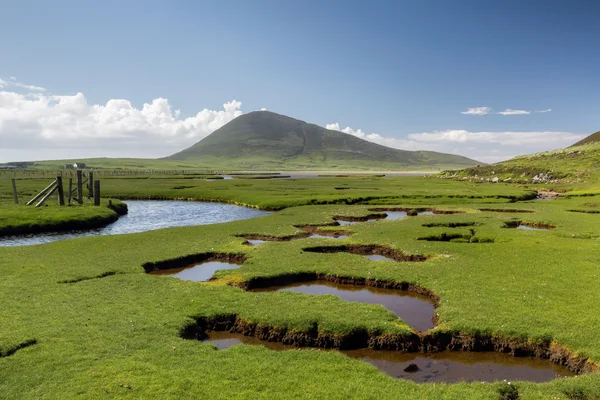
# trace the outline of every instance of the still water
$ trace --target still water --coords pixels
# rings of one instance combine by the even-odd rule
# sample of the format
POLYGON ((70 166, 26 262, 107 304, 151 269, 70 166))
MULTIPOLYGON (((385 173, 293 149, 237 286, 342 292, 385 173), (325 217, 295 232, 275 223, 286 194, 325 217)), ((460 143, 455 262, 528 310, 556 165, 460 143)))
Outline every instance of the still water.
POLYGON ((128 214, 120 217, 117 221, 102 228, 92 230, 34 234, 0 237, 0 246, 19 246, 39 244, 81 237, 136 233, 165 228, 174 227, 213 224, 253 218, 271 214, 260 210, 229 204, 206 202, 164 201, 127 200, 128 214))

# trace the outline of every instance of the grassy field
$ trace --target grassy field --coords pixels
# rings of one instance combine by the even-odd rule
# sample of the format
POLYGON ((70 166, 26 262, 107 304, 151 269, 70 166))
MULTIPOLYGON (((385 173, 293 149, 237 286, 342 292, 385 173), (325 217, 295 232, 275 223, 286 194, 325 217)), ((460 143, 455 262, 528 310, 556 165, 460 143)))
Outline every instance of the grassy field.
MULTIPOLYGON (((599 216, 567 210, 600 208, 600 200, 594 197, 574 197, 550 201, 513 201, 531 197, 532 190, 503 184, 493 185, 418 178, 377 178, 371 177, 304 180, 193 181, 178 178, 150 180, 104 179, 104 195, 119 197, 211 199, 274 209, 290 206, 270 216, 224 224, 169 229, 136 234, 85 238, 34 246, 0 249, 0 395, 2 399, 129 398, 312 398, 501 399, 505 383, 418 384, 389 377, 368 364, 334 352, 322 352, 310 349, 278 352, 255 346, 236 346, 228 350, 216 350, 212 345, 181 338, 181 331, 196 320, 233 317, 270 331, 284 330, 299 334, 310 332, 342 338, 360 330, 375 338, 400 338, 414 334, 407 325, 381 306, 345 302, 329 295, 317 297, 296 293, 251 293, 236 287, 257 280, 303 273, 414 284, 439 295, 438 326, 429 337, 489 337, 512 345, 559 346, 574 355, 600 361, 600 291, 598 287, 598 260, 599 216), (294 226, 331 223, 334 216, 361 216, 374 213, 378 203, 388 207, 427 207, 464 212, 459 214, 409 217, 398 221, 380 221, 326 229, 344 229, 355 233, 344 240, 307 239, 267 243, 257 247, 244 246, 241 234, 287 236, 303 232, 294 226), (242 268, 218 272, 216 281, 207 283, 189 282, 144 273, 144 264, 216 252, 246 256, 242 268), (347 253, 313 253, 304 248, 328 245, 382 245, 408 254, 429 256, 425 263, 372 261, 347 253), (494 240, 486 243, 419 240, 453 234, 494 240), (508 228, 517 221, 557 226, 549 231, 526 231, 508 228), (483 211, 479 209, 527 209, 533 213, 483 211)), ((520 399, 599 399, 600 373, 592 373, 542 384, 516 382, 520 399)), ((2 181, 0 211, 5 211, 11 195, 2 181)), ((24 194, 40 184, 34 180, 19 181, 24 194)))

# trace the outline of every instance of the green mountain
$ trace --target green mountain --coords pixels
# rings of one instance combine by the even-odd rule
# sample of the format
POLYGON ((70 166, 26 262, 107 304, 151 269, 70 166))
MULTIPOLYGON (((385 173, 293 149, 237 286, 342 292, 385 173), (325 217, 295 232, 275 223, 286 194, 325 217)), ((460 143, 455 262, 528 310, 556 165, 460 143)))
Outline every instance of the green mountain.
POLYGON ((600 180, 600 131, 599 131, 566 148, 520 156, 499 163, 467 168, 459 171, 445 171, 440 175, 452 178, 463 178, 471 180, 494 180, 524 183, 569 183, 600 180))
POLYGON ((258 111, 242 115, 222 127, 191 147, 166 158, 168 160, 178 160, 194 162, 206 167, 234 169, 314 169, 407 170, 413 169, 428 170, 447 168, 459 168, 479 164, 478 162, 461 156, 428 151, 408 151, 395 149, 376 144, 339 131, 329 130, 319 126, 267 111, 258 111))

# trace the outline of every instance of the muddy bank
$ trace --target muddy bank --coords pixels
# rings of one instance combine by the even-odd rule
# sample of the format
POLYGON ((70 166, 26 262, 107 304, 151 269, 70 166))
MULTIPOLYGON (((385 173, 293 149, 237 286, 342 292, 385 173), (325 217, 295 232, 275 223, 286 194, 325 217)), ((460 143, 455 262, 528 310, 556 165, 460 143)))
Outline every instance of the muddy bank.
POLYGON ((37 344, 37 340, 35 339, 32 339, 25 341, 18 344, 14 346, 5 347, 5 348, 0 347, 0 358, 12 356, 14 354, 18 351, 27 347, 29 347, 37 344))
POLYGON ((146 273, 148 273, 172 269, 177 269, 189 267, 206 262, 215 261, 240 265, 246 260, 246 256, 244 254, 234 253, 226 253, 208 252, 204 253, 194 254, 166 260, 154 262, 147 262, 142 265, 146 273))
POLYGON ((421 225, 424 227, 444 227, 453 228, 464 227, 475 226, 479 224, 475 222, 443 222, 441 223, 428 223, 421 225))
POLYGON ((510 213, 532 213, 536 212, 534 210, 518 209, 496 209, 486 208, 482 208, 478 211, 487 212, 510 213))
POLYGON ((535 193, 537 193, 537 199, 544 200, 552 200, 557 199, 560 195, 561 193, 554 191, 549 191, 539 190, 535 193))
POLYGON ((386 214, 380 213, 371 213, 373 214, 369 214, 362 216, 347 216, 337 215, 332 217, 332 219, 336 221, 353 222, 365 222, 369 221, 382 219, 386 218, 386 214))
POLYGON ((454 210, 439 210, 435 208, 422 208, 392 207, 378 207, 376 208, 370 208, 369 211, 378 212, 387 212, 385 211, 394 212, 406 212, 408 216, 415 216, 419 214, 429 212, 435 214, 455 214, 464 213, 464 211, 454 210))
MULTIPOLYGON (((340 351, 344 355, 372 364, 381 371, 395 378, 405 379, 421 383, 443 382, 447 383, 468 382, 489 382, 506 380, 511 381, 525 380, 535 382, 546 382, 560 377, 576 375, 563 367, 540 359, 522 357, 518 358, 506 354, 491 352, 468 352, 408 353, 393 351, 365 349, 340 351)), ((205 342, 213 345, 220 349, 226 349, 238 344, 262 346, 274 351, 286 351, 298 349, 297 347, 276 342, 262 341, 254 337, 222 331, 208 331, 205 342)), ((320 349, 320 351, 338 351, 334 349, 320 349)))
POLYGON ((600 372, 600 365, 586 357, 577 355, 565 347, 551 341, 535 342, 523 339, 495 337, 491 335, 475 334, 447 331, 432 331, 422 334, 409 334, 403 335, 387 333, 381 334, 370 332, 366 329, 358 327, 346 333, 321 332, 315 322, 309 331, 302 332, 284 327, 274 327, 254 322, 247 321, 235 315, 222 315, 215 317, 198 317, 179 330, 182 338, 194 340, 204 340, 208 338, 208 331, 225 331, 244 335, 270 342, 278 342, 299 347, 333 348, 343 350, 367 349, 380 350, 391 350, 409 353, 437 353, 446 351, 479 352, 495 352, 508 354, 515 357, 533 357, 543 359, 565 367, 572 372, 579 373, 600 372))
POLYGON ((504 228, 511 228, 528 227, 539 230, 548 230, 553 229, 557 227, 555 224, 539 222, 535 221, 517 220, 519 221, 508 221, 504 223, 504 228))
MULTIPOLYGON (((274 241, 278 242, 309 238, 316 235, 319 236, 335 238, 346 237, 354 233, 343 230, 325 230, 319 229, 319 227, 326 226, 340 226, 336 223, 327 225, 304 225, 294 226, 295 228, 300 229, 305 232, 296 233, 292 235, 278 236, 259 234, 240 234, 235 236, 248 240, 257 241, 274 241)), ((249 244, 246 241, 245 244, 249 244)))
POLYGON ((386 289, 392 289, 410 292, 425 296, 433 302, 436 308, 439 303, 439 296, 426 288, 407 282, 390 281, 356 277, 339 276, 313 272, 306 272, 302 273, 293 273, 271 277, 254 277, 247 281, 235 285, 246 290, 264 289, 271 287, 286 286, 298 283, 304 283, 314 281, 323 281, 337 284, 352 285, 356 287, 370 287, 386 289))
POLYGON ((303 251, 321 253, 336 253, 343 252, 360 255, 378 255, 389 258, 399 262, 423 262, 429 259, 430 257, 423 255, 416 255, 406 254, 400 251, 385 246, 377 245, 364 245, 355 244, 351 245, 329 246, 317 246, 304 248, 303 251))
POLYGON ((382 306, 392 312, 412 328, 418 331, 426 331, 435 327, 435 303, 431 298, 410 291, 351 284, 340 284, 325 280, 314 280, 316 281, 301 282, 280 286, 271 286, 266 288, 254 289, 253 292, 264 293, 287 291, 312 295, 332 295, 347 301, 378 305, 382 306))

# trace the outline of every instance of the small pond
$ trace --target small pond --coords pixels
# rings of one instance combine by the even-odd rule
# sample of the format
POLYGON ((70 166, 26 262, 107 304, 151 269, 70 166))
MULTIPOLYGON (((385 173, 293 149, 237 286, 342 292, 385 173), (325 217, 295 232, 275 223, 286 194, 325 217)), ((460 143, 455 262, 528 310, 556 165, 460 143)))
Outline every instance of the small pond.
POLYGON ((20 246, 37 244, 88 236, 97 236, 121 234, 136 233, 165 228, 198 225, 206 225, 253 218, 271 214, 265 211, 229 204, 206 202, 164 201, 127 200, 128 214, 120 217, 117 221, 102 228, 91 230, 36 234, 0 237, 0 246, 20 246))
POLYGON ((347 284, 337 284, 326 281, 313 281, 282 286, 257 289, 253 289, 254 292, 265 292, 290 291, 314 295, 321 295, 328 294, 336 296, 344 300, 364 303, 381 305, 391 311, 413 328, 418 330, 423 331, 433 328, 433 319, 435 312, 434 303, 427 297, 403 290, 387 289, 347 284))
POLYGON ((533 231, 548 231, 548 229, 542 228, 537 228, 526 225, 522 225, 522 224, 517 226, 517 229, 533 231))
POLYGON ((158 275, 169 276, 184 280, 203 282, 209 281, 213 274, 218 270, 236 269, 241 267, 241 265, 217 261, 210 261, 208 262, 200 263, 191 267, 175 268, 151 272, 152 275, 158 275))
MULTIPOLYGON (((364 349, 357 350, 344 350, 340 352, 350 357, 370 363, 383 372, 395 378, 405 379, 421 383, 443 382, 447 383, 470 382, 519 381, 546 382, 557 378, 576 375, 567 369, 545 360, 523 357, 513 357, 507 354, 488 352, 451 352, 429 353, 406 353, 391 351, 364 349), (419 369, 414 372, 405 371, 410 364, 415 364, 419 369)), ((256 338, 228 332, 217 332, 209 331, 206 341, 223 350, 238 344, 259 345, 278 351, 299 349, 293 346, 274 342, 262 341, 256 338)), ((319 351, 338 351, 329 349, 319 349, 319 351)))

